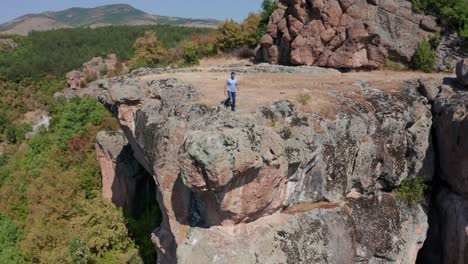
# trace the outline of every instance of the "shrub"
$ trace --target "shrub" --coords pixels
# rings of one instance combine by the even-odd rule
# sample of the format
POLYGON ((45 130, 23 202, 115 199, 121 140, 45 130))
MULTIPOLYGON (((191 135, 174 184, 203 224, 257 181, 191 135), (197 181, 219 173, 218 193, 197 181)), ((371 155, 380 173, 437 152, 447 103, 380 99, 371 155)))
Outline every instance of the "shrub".
POLYGON ((423 177, 415 177, 417 178, 406 179, 402 181, 401 185, 397 188, 396 193, 398 198, 409 205, 414 206, 421 203, 425 201, 424 192, 430 188, 424 181, 423 177))
POLYGON ((431 72, 433 69, 436 57, 436 56, 435 52, 431 46, 431 44, 426 40, 424 40, 417 49, 413 59, 415 68, 427 72, 431 72))
POLYGON ((435 32, 437 33, 434 33, 434 35, 430 40, 431 47, 435 50, 440 45, 441 41, 441 37, 439 32, 435 32))
POLYGON ((299 94, 296 98, 296 99, 300 104, 304 106, 307 105, 311 98, 312 97, 308 94, 306 94, 302 93, 304 94, 299 94))
POLYGON ((23 232, 16 224, 0 213, 0 263, 12 263, 10 264, 25 263, 20 253, 19 244, 23 238, 23 232))
POLYGON ((192 41, 188 42, 186 42, 183 47, 182 57, 184 61, 184 66, 188 66, 197 65, 199 64, 200 55, 199 54, 199 49, 200 49, 197 43, 192 41))
POLYGON ((406 65, 400 62, 393 61, 391 60, 387 60, 384 65, 384 69, 386 70, 397 71, 405 71, 409 68, 406 65))
POLYGON ((130 68, 134 69, 142 67, 157 67, 164 66, 169 64, 169 54, 167 49, 163 46, 155 32, 151 31, 146 31, 143 37, 138 38, 133 46, 135 50, 135 55, 130 62, 130 68))
POLYGON ((80 240, 74 240, 70 243, 69 248, 69 253, 73 264, 86 264, 89 262, 90 258, 90 251, 88 247, 80 240))
POLYGON ((243 45, 245 45, 251 48, 254 48, 257 44, 259 40, 258 37, 258 32, 261 18, 260 15, 254 13, 250 13, 240 26, 243 34, 243 45))
POLYGON ((243 42, 243 35, 241 29, 239 25, 232 21, 227 21, 219 27, 216 42, 218 47, 221 51, 226 52, 231 51, 237 48, 242 46, 243 42))

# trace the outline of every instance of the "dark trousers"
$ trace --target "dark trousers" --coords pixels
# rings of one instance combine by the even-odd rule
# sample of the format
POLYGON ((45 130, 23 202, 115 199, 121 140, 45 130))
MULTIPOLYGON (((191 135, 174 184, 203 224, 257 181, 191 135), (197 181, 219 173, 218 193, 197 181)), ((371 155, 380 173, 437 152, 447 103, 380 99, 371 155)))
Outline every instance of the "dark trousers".
POLYGON ((228 95, 230 99, 231 97, 231 107, 232 111, 235 111, 236 109, 236 92, 232 92, 228 91, 228 95))

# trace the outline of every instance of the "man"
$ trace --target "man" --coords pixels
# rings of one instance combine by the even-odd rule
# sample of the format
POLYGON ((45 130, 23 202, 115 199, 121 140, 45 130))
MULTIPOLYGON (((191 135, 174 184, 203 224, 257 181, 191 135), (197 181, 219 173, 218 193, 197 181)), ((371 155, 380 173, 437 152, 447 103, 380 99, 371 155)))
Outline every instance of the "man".
POLYGON ((236 97, 237 93, 239 90, 239 82, 236 78, 236 76, 235 72, 232 72, 231 75, 232 76, 228 79, 227 80, 225 90, 225 95, 229 97, 231 100, 231 109, 234 113, 236 110, 236 97))

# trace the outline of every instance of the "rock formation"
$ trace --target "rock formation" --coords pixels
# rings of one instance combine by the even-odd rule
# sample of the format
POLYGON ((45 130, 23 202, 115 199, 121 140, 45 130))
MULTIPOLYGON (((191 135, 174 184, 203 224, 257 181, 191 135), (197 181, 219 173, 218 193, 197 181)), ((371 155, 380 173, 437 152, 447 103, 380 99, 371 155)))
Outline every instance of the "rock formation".
POLYGON ((468 86, 468 59, 464 59, 460 61, 459 61, 456 66, 456 72, 457 78, 461 85, 468 86))
POLYGON ((96 150, 102 173, 102 192, 104 197, 110 199, 116 205, 123 208, 134 216, 143 213, 147 200, 155 200, 156 196, 155 186, 151 176, 147 172, 136 160, 133 155, 133 152, 122 132, 100 132, 97 136, 96 150))
POLYGON ((433 33, 441 30, 434 17, 428 16, 413 12, 411 1, 406 0, 280 0, 276 11, 272 14, 267 29, 268 33, 261 39, 261 45, 256 55, 257 59, 275 64, 312 65, 335 68, 381 68, 387 59, 409 62, 423 39, 431 37, 433 33))
MULTIPOLYGON (((397 199, 392 191, 405 179, 419 175, 431 179, 434 170, 430 131, 432 123, 428 101, 417 92, 418 83, 408 83, 391 93, 380 90, 364 82, 357 83, 360 92, 329 93, 339 101, 334 118, 328 119, 314 114, 301 112, 290 101, 280 101, 260 108, 254 114, 234 114, 220 107, 211 107, 197 102, 200 95, 191 85, 174 79, 144 81, 114 78, 103 80, 96 95, 117 117, 137 161, 153 178, 158 190, 157 197, 163 216, 163 223, 153 234, 153 241, 157 249, 159 263, 186 263, 194 259, 207 263, 414 263, 426 236, 427 218, 420 206, 409 206, 397 199)), ((103 155, 98 142, 105 174, 114 174, 115 155, 103 155)))
POLYGON ((433 111, 435 147, 437 153, 435 177, 433 185, 431 205, 429 212, 430 227, 427 240, 419 257, 420 263, 466 263, 468 259, 468 162, 468 140, 467 136, 468 118, 468 93, 452 78, 444 78, 424 82, 424 89, 429 92, 433 107, 433 111))
POLYGON ((83 73, 75 70, 75 71, 68 72, 66 75, 67 83, 69 88, 74 90, 79 89, 83 87, 85 83, 85 78, 83 73))
POLYGON ((456 68, 456 64, 461 60, 468 57, 468 53, 462 49, 463 44, 463 40, 459 37, 457 33, 446 31, 441 36, 440 43, 436 50, 436 55, 435 70, 437 71, 452 72, 456 68))
POLYGON ((89 61, 83 64, 83 72, 74 70, 66 74, 67 81, 69 89, 75 90, 86 86, 88 82, 90 82, 107 77, 111 77, 128 73, 128 68, 125 64, 118 61, 115 54, 109 54, 105 60, 100 57, 94 57, 89 61))
POLYGON ((18 45, 13 39, 7 38, 0 38, 0 51, 5 49, 8 50, 15 49, 19 46, 18 45))

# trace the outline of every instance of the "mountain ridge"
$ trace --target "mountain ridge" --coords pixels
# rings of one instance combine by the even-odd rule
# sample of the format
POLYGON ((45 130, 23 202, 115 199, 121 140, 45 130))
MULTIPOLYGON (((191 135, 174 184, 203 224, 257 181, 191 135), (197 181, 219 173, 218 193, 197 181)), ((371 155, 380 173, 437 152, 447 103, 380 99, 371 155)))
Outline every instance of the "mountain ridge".
POLYGON ((222 21, 211 19, 203 19, 175 17, 149 14, 128 4, 112 4, 89 8, 79 7, 74 7, 59 11, 47 11, 35 14, 27 14, 16 18, 0 25, 0 33, 7 34, 27 35, 30 31, 42 31, 53 30, 63 28, 88 27, 92 28, 106 26, 135 25, 145 25, 168 24, 180 26, 202 27, 213 28, 217 27, 222 21))

